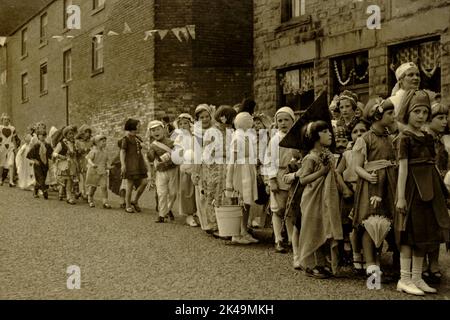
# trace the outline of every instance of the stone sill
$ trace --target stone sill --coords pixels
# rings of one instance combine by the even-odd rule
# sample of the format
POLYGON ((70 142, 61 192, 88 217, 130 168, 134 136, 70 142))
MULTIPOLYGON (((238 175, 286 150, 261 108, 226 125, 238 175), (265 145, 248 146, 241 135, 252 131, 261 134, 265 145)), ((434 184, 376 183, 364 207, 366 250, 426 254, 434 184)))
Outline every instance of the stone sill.
POLYGON ((20 102, 23 104, 30 102, 29 101, 29 99, 27 98, 25 99, 24 99, 20 102))
POLYGON ((67 81, 63 82, 64 83, 60 86, 63 88, 65 88, 69 86, 69 85, 72 81, 72 79, 68 79, 67 81))
POLYGON ((281 32, 288 30, 304 25, 310 25, 312 20, 310 15, 306 16, 308 17, 297 17, 285 22, 284 22, 278 27, 275 30, 276 33, 281 32))
POLYGON ((92 13, 91 11, 91 16, 93 16, 102 11, 105 9, 105 5, 102 6, 95 9, 93 9, 92 13))
POLYGON ((104 69, 103 67, 97 70, 93 70, 91 74, 91 77, 94 77, 100 74, 104 73, 104 69))
POLYGON ((21 56, 20 59, 21 60, 23 60, 28 57, 28 51, 27 53, 21 56))
POLYGON ((44 90, 46 91, 42 91, 40 94, 40 97, 42 97, 48 94, 48 90, 44 90))
POLYGON ((40 49, 46 46, 47 44, 48 46, 48 40, 44 39, 46 40, 41 39, 40 42, 39 49, 40 49))

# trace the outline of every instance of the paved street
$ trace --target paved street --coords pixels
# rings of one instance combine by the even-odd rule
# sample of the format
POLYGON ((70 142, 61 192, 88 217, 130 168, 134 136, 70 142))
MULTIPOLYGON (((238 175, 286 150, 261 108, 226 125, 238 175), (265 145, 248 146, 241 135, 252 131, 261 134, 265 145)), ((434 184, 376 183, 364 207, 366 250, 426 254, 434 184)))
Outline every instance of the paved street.
MULTIPOLYGON (((50 201, 32 199, 31 193, 2 186, 0 190, 0 299, 352 299, 450 299, 450 288, 448 280, 441 284, 439 294, 417 298, 396 292, 394 284, 384 285, 381 290, 367 290, 364 280, 341 279, 317 280, 306 277, 291 267, 292 254, 276 255, 267 241, 253 246, 236 246, 208 236, 198 228, 184 226, 180 217, 174 222, 161 225, 153 222, 155 216, 152 193, 145 192, 143 205, 146 209, 140 214, 128 214, 118 209, 106 211, 99 208, 91 209, 85 204, 71 206, 55 200, 56 196, 53 192, 50 201), (77 264, 81 269, 81 290, 68 290, 66 286, 66 267, 77 264)), ((450 259, 448 254, 442 254, 442 270, 448 274, 450 259)), ((117 209, 119 201, 114 197, 113 204, 117 209)))

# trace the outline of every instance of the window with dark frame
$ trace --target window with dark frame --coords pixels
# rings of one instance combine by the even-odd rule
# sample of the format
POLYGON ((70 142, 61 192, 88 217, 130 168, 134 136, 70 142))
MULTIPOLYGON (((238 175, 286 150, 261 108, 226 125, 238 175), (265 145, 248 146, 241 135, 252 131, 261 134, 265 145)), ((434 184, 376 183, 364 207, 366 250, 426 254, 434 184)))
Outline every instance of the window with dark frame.
POLYGON ((28 52, 27 49, 28 33, 28 29, 26 28, 22 30, 21 37, 21 52, 22 56, 26 56, 28 52))
POLYGON ((105 0, 93 0, 93 10, 100 9, 98 8, 103 8, 105 5, 105 0))
POLYGON ((305 1, 307 0, 281 0, 281 22, 286 22, 305 14, 305 1))
POLYGON ((278 107, 289 106, 295 111, 304 110, 311 105, 314 100, 314 63, 310 63, 299 66, 289 68, 278 71, 278 107))
POLYGON ((40 65, 40 94, 42 95, 48 93, 48 77, 47 62, 45 62, 40 65))
POLYGON ((441 49, 439 36, 415 41, 411 41, 388 47, 389 65, 388 78, 389 92, 390 94, 397 81, 395 75, 396 69, 402 64, 408 62, 414 62, 419 68, 421 81, 420 84, 420 89, 427 89, 436 92, 441 92, 441 49))
POLYGON ((67 12, 67 8, 73 4, 73 1, 71 0, 64 0, 63 9, 64 10, 63 15, 63 25, 64 29, 68 29, 67 21, 69 16, 69 14, 67 12))
POLYGON ((92 69, 93 73, 97 73, 103 71, 103 40, 103 32, 99 32, 93 37, 92 42, 92 69))
POLYGON ((47 40, 47 31, 48 19, 48 15, 49 14, 45 13, 40 16, 40 41, 41 45, 43 43, 47 40))
POLYGON ((349 90, 357 94, 361 103, 367 103, 369 96, 369 74, 368 51, 364 51, 335 58, 330 60, 330 65, 332 76, 331 90, 332 96, 338 95, 345 90, 349 90))
POLYGON ((22 102, 24 102, 28 101, 28 75, 27 73, 23 73, 21 76, 22 92, 22 102))
POLYGON ((64 62, 63 69, 63 80, 65 84, 71 80, 72 80, 72 60, 71 49, 67 49, 69 50, 64 51, 63 56, 63 64, 64 62))

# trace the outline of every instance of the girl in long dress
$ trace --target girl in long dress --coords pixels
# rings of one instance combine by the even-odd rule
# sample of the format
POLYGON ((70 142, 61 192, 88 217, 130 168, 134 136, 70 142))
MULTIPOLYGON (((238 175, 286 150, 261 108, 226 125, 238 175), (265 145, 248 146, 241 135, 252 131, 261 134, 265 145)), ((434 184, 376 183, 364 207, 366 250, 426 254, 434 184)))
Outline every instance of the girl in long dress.
POLYGON ((35 181, 34 175, 33 164, 28 158, 27 160, 27 155, 30 149, 30 142, 32 138, 31 134, 27 134, 24 140, 24 144, 20 147, 18 151, 15 159, 16 163, 18 178, 18 187, 24 190, 28 190, 34 185, 35 181))
MULTIPOLYGON (((358 180, 355 195, 353 226, 356 238, 361 241, 368 274, 379 269, 379 249, 375 246, 375 241, 368 231, 369 224, 373 223, 373 215, 379 219, 384 219, 386 226, 391 223, 395 209, 395 201, 394 197, 396 185, 395 156, 392 138, 387 130, 394 122, 394 106, 390 100, 384 100, 377 98, 369 101, 364 111, 364 118, 372 124, 368 132, 356 140, 353 150, 353 159, 355 171, 358 176, 358 180)), ((356 259, 361 258, 355 253, 356 259)))
POLYGON ((450 220, 446 204, 446 190, 435 164, 435 150, 433 136, 422 130, 422 126, 431 119, 430 98, 424 90, 407 90, 404 95, 398 113, 398 120, 404 124, 406 128, 399 134, 397 147, 399 166, 397 197, 397 212, 394 223, 397 243, 400 248, 400 273, 401 277, 397 285, 397 290, 415 295, 424 295, 424 293, 436 293, 437 290, 429 286, 422 278, 422 268, 425 252, 448 239, 450 226, 450 220))
POLYGON ((318 278, 328 278, 337 272, 338 259, 337 255, 338 247, 338 241, 343 239, 342 225, 339 210, 335 210, 339 207, 339 195, 333 155, 328 149, 332 142, 332 135, 326 121, 316 121, 308 124, 303 129, 305 149, 310 151, 303 159, 301 169, 295 173, 305 187, 303 191, 300 205, 302 214, 300 235, 298 251, 298 263, 308 276, 318 278), (327 265, 326 258, 327 254, 331 256, 331 268, 327 265))

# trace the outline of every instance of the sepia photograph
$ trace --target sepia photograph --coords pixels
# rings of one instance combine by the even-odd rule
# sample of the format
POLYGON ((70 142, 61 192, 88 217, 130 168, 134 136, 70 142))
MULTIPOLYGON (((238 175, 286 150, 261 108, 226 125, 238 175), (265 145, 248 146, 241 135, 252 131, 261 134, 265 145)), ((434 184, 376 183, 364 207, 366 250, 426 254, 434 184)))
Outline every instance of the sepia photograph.
POLYGON ((283 319, 279 303, 313 301, 450 301, 450 1, 442 0, 0 0, 0 300, 127 300, 166 301, 162 318, 180 319, 246 316, 283 319))

